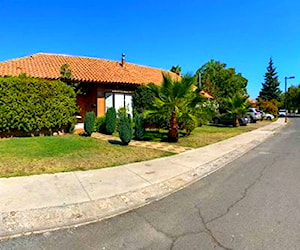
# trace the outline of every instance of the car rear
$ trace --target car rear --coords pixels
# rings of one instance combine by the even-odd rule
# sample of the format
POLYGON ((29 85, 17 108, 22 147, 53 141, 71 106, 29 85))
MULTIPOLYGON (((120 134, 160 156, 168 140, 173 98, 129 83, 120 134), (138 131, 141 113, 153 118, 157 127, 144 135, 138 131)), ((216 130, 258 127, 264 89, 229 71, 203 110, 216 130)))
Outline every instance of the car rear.
POLYGON ((255 108, 249 108, 248 113, 249 117, 250 115, 251 122, 256 122, 257 120, 261 120, 261 116, 262 117, 260 112, 255 108))

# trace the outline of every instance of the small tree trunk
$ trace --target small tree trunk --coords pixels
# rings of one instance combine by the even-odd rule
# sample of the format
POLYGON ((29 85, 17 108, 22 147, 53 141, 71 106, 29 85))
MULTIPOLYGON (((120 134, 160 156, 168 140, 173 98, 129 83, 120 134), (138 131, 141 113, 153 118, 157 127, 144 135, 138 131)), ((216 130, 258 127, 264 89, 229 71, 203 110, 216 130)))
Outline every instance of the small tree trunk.
POLYGON ((170 142, 177 142, 178 140, 178 124, 176 114, 174 110, 171 115, 170 121, 170 125, 168 133, 168 138, 170 142))
POLYGON ((238 118, 238 115, 236 114, 234 114, 234 122, 233 126, 236 127, 240 126, 238 118))

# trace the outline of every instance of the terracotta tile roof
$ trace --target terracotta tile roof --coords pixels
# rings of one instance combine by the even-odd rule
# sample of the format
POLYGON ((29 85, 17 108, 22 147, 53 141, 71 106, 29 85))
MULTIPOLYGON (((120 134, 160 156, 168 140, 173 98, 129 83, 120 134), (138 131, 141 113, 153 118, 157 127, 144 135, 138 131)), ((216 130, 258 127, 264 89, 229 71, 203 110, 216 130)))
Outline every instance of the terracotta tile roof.
MULTIPOLYGON (((139 84, 152 82, 158 84, 160 84, 162 80, 162 70, 157 68, 153 68, 125 62, 126 63, 122 66, 120 62, 102 59, 94 58, 73 56, 57 54, 39 53, 29 56, 6 61, 4 62, 0 62, 0 76, 16 76, 21 73, 25 73, 31 77, 52 79, 56 79, 60 77, 60 66, 67 63, 72 73, 72 79, 77 81, 86 82, 116 83, 133 84, 139 84)), ((174 78, 179 78, 175 73, 169 72, 174 78)))
POLYGON ((253 99, 249 98, 246 100, 250 103, 248 104, 256 104, 257 101, 253 99))

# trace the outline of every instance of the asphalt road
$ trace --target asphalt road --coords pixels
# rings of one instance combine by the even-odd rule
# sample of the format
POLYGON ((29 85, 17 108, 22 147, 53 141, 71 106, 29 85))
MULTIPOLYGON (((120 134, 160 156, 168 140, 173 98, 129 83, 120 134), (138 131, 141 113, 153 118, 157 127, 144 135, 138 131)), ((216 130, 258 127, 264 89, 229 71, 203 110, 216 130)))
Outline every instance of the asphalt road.
POLYGON ((212 249, 300 249, 300 118, 294 118, 279 134, 271 138, 250 152, 222 169, 194 184, 182 190, 159 201, 131 212, 97 223, 75 228, 37 235, 32 237, 24 237, 0 243, 0 249, 123 249, 203 249, 207 250, 212 249))

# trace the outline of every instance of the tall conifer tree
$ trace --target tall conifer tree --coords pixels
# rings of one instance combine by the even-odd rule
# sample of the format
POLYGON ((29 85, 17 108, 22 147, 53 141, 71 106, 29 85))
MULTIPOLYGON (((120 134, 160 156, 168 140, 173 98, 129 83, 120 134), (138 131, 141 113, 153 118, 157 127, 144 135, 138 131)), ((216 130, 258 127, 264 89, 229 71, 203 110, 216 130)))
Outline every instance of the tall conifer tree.
POLYGON ((279 101, 281 92, 279 88, 279 83, 277 74, 276 69, 274 66, 272 58, 270 58, 268 68, 267 66, 267 71, 265 74, 264 79, 264 83, 262 83, 262 88, 259 94, 259 97, 265 100, 272 101, 270 100, 274 99, 279 101))

